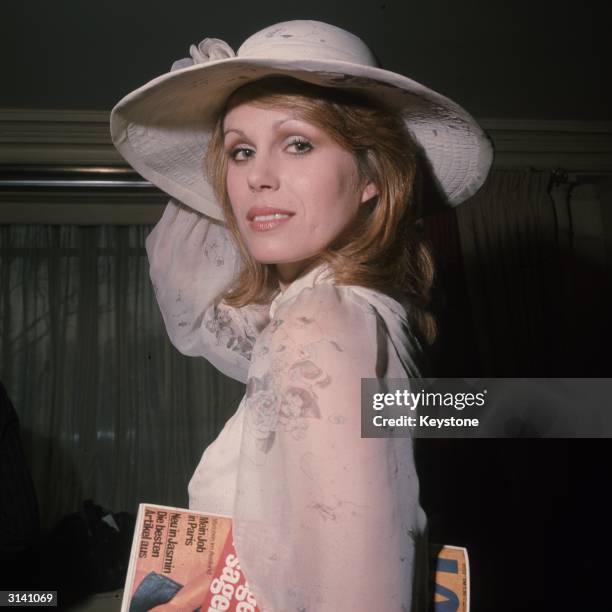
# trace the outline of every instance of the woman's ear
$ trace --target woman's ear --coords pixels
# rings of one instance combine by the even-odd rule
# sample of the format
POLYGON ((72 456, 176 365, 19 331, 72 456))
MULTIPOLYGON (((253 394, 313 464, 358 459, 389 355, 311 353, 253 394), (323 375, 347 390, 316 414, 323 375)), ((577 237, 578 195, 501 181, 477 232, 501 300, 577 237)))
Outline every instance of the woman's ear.
POLYGON ((371 181, 368 181, 363 188, 361 198, 361 203, 364 203, 379 195, 379 190, 375 183, 371 181))

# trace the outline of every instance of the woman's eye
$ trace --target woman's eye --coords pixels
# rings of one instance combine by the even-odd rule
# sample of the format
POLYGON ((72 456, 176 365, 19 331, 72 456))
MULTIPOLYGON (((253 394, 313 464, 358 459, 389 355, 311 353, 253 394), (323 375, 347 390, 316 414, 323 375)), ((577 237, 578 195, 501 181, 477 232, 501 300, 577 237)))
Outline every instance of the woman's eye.
POLYGON ((254 150, 247 147, 238 146, 232 149, 229 154, 230 158, 234 161, 245 161, 254 154, 254 150))
POLYGON ((302 138, 295 138, 289 143, 288 148, 289 152, 296 154, 303 154, 309 152, 313 147, 311 143, 307 140, 302 138))

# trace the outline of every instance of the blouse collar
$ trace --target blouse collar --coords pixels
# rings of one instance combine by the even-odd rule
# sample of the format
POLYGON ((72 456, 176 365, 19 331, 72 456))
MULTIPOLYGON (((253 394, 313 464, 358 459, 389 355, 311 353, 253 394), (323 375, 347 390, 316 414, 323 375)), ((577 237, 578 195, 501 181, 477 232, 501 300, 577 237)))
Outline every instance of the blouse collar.
POLYGON ((311 288, 322 282, 333 282, 333 275, 329 266, 326 262, 323 262, 303 276, 298 278, 289 285, 284 292, 279 292, 270 304, 270 319, 273 318, 279 306, 293 300, 305 288, 311 288))

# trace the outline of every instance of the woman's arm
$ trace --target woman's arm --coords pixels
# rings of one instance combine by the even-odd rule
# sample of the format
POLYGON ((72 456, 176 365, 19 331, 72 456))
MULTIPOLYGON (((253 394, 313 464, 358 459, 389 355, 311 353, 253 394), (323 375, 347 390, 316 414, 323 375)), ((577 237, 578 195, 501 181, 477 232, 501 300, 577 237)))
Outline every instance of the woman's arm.
POLYGON ((361 439, 361 377, 374 377, 383 339, 377 337, 376 315, 346 298, 347 293, 330 285, 322 285, 302 292, 289 312, 279 313, 279 323, 268 345, 270 360, 266 363, 254 362, 247 385, 247 399, 236 512, 236 550, 252 590, 264 609, 306 609, 310 612, 381 610, 387 612, 411 609, 415 560, 425 520, 418 499, 418 481, 414 467, 411 439, 361 439))
POLYGON ((233 308, 220 302, 239 268, 238 251, 231 241, 227 228, 221 223, 171 200, 168 204, 161 219, 147 238, 146 247, 150 265, 150 276, 170 340, 179 351, 187 355, 204 357, 223 373, 242 382, 246 381, 252 348, 259 333, 269 320, 267 307, 254 305, 243 308, 233 308))

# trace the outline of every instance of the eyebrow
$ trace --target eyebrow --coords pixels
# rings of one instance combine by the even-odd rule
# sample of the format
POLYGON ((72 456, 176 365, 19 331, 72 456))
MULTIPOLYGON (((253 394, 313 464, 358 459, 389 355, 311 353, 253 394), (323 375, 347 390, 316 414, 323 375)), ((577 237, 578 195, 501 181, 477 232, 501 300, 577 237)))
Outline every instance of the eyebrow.
MULTIPOLYGON (((301 120, 297 117, 292 116, 287 118, 276 121, 272 126, 274 128, 278 128, 283 124, 289 121, 296 120, 301 120)), ((229 133, 234 132, 246 139, 247 137, 245 133, 241 130, 237 128, 230 128, 223 132, 224 139, 229 133)))
POLYGON ((231 128, 223 132, 223 136, 224 138, 229 134, 233 132, 239 134, 241 137, 246 138, 246 137, 245 133, 241 130, 236 128, 231 128))

